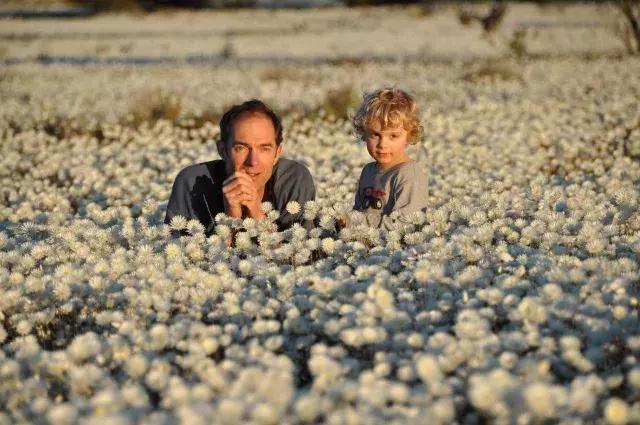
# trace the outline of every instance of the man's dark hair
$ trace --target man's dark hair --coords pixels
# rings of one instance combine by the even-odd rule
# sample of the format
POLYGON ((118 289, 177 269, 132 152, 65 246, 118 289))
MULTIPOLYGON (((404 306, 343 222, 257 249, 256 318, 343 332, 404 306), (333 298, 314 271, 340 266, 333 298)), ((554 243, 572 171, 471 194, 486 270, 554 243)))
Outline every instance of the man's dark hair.
POLYGON ((272 110, 263 102, 257 99, 252 99, 241 104, 232 106, 230 109, 225 112, 221 119, 219 124, 221 135, 220 139, 223 144, 226 144, 233 134, 233 126, 235 121, 241 114, 248 113, 261 113, 271 119, 276 135, 276 145, 279 146, 282 141, 282 126, 281 121, 277 114, 272 110))

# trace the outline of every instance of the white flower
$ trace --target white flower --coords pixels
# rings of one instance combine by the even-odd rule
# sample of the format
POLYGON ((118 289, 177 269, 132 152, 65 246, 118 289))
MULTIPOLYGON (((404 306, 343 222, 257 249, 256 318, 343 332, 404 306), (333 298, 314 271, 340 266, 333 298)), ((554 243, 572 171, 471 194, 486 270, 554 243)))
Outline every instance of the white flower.
POLYGON ((215 233, 219 236, 225 240, 230 238, 232 233, 232 231, 230 227, 224 224, 217 224, 215 228, 215 233))
POLYGON ((133 383, 128 383, 123 385, 122 392, 122 396, 124 400, 129 406, 136 407, 144 407, 148 405, 149 399, 147 393, 139 384, 133 383))
POLYGON ((614 425, 623 425, 628 423, 630 419, 629 414, 629 407, 626 402, 618 398, 611 398, 605 403, 604 414, 607 423, 614 425))
POLYGON ((545 322, 547 319, 547 315, 545 307, 536 299, 531 297, 525 297, 519 305, 518 308, 518 312, 522 315, 523 319, 533 324, 539 324, 545 322))
POLYGON ((237 234, 236 235, 235 242, 235 246, 239 249, 249 249, 253 244, 253 242, 249 233, 247 232, 241 232, 237 234))
POLYGON ((535 383, 526 387, 524 391, 524 397, 529 408, 538 419, 543 420, 551 418, 555 415, 555 407, 553 398, 553 394, 550 387, 548 385, 540 383, 535 383))
POLYGON ((335 240, 331 238, 323 238, 321 242, 321 247, 324 252, 330 255, 334 252, 336 247, 335 240))
POLYGON ((276 409, 270 405, 266 403, 259 403, 254 409, 252 413, 252 417, 258 424, 269 425, 276 425, 279 421, 279 415, 276 409))
POLYGON ((137 378, 145 374, 148 366, 148 362, 144 356, 140 354, 136 354, 129 359, 126 364, 125 368, 128 374, 133 378, 137 378))
POLYGON ((251 273, 253 269, 253 265, 250 260, 242 259, 238 264, 238 269, 243 275, 247 275, 251 273))
POLYGON ((434 356, 430 355, 423 355, 418 358, 416 362, 416 370, 421 380, 426 384, 430 384, 443 378, 443 375, 437 360, 434 356))
POLYGON ((169 340, 169 333, 167 327, 163 324, 156 324, 149 330, 150 344, 151 349, 158 351, 163 349, 168 344, 169 340))
POLYGON ((179 230, 184 230, 187 228, 188 222, 186 218, 182 216, 178 215, 172 218, 169 225, 172 230, 181 231, 179 230))
POLYGON ((204 234, 205 229, 201 222, 195 219, 193 219, 188 221, 186 226, 185 227, 186 229, 191 235, 204 234))
POLYGON ((313 200, 312 200, 305 202, 304 209, 304 213, 303 215, 304 219, 309 220, 314 220, 318 213, 320 207, 317 201, 313 200))
POLYGON ((432 404, 430 408, 434 418, 438 424, 447 424, 452 422, 455 418, 455 406, 453 400, 449 397, 444 397, 439 399, 432 404))
POLYGON ((100 351, 102 347, 100 340, 96 334, 92 332, 87 333, 76 337, 67 349, 67 351, 76 362, 81 362, 96 356, 100 351))
POLYGON ((422 347, 424 343, 424 339, 422 335, 418 333, 412 333, 408 336, 407 340, 407 344, 411 347, 417 349, 422 347))
POLYGON ((241 402, 237 400, 229 399, 224 399, 219 402, 218 406, 217 417, 221 423, 226 424, 237 424, 241 422, 241 418, 243 414, 243 406, 241 402))
POLYGON ((293 215, 294 215, 298 214, 301 210, 301 208, 300 204, 296 201, 291 201, 287 203, 286 208, 287 212, 293 215))
POLYGON ((316 395, 310 394, 305 394, 298 399, 295 404, 294 409, 298 417, 303 421, 307 423, 314 422, 320 414, 321 404, 316 395))
MULTIPOLYGON (((640 390, 640 368, 638 367, 634 367, 636 368, 631 369, 628 374, 628 381, 631 386, 637 391, 640 390)), ((0 342, 2 342, 2 334, 1 336, 2 329, 0 329, 0 342)))
POLYGON ((469 379, 470 384, 469 397, 474 406, 481 410, 491 414, 491 415, 501 417, 508 415, 508 407, 503 398, 503 396, 513 390, 516 383, 512 375, 501 369, 495 369, 487 374, 473 374, 469 379))
POLYGON ((145 377, 145 382, 152 390, 159 391, 163 390, 167 385, 169 380, 169 376, 170 368, 169 364, 164 361, 154 361, 151 367, 145 377))
POLYGON ((327 215, 323 215, 320 219, 319 224, 320 227, 327 230, 331 230, 335 228, 335 219, 332 217, 327 215))
POLYGON ((62 425, 70 425, 75 424, 78 413, 76 408, 72 405, 68 403, 61 404, 52 406, 47 415, 47 418, 49 422, 62 425))
POLYGON ((462 339, 477 339, 487 335, 490 331, 490 325, 487 320, 480 316, 476 310, 464 310, 459 313, 456 320, 455 331, 457 336, 462 339))
POLYGON ((302 248, 302 249, 297 250, 294 255, 294 263, 299 265, 305 263, 309 260, 311 255, 311 251, 310 250, 306 248, 302 248))
POLYGON ((168 244, 167 244, 164 250, 166 255, 168 259, 174 259, 179 258, 182 254, 182 250, 180 246, 174 243, 170 243, 168 244))
POLYGON ((273 206, 270 202, 266 201, 264 202, 262 202, 261 207, 262 211, 266 214, 268 214, 273 210, 273 206))
POLYGON ((267 219, 272 222, 276 221, 279 217, 280 216, 279 212, 275 210, 272 210, 267 213, 267 219))

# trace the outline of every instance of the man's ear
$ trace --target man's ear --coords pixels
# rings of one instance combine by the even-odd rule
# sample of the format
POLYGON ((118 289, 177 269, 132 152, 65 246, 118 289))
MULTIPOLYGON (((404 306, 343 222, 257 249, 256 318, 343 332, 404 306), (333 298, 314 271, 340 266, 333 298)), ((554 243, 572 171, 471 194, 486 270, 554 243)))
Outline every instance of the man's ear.
POLYGON ((219 139, 216 143, 217 152, 222 159, 227 160, 227 154, 226 145, 224 141, 220 140, 219 139))
POLYGON ((282 144, 278 145, 277 145, 276 149, 276 153, 275 157, 274 164, 278 162, 282 149, 282 144))

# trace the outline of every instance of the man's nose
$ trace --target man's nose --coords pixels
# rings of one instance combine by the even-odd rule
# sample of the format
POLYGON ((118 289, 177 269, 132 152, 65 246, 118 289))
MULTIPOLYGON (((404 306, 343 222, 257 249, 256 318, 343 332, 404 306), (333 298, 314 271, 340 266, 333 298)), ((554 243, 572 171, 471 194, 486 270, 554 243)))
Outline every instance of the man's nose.
POLYGON ((257 156, 254 150, 249 150, 249 152, 245 160, 245 165, 252 166, 254 166, 258 164, 257 160, 257 156))

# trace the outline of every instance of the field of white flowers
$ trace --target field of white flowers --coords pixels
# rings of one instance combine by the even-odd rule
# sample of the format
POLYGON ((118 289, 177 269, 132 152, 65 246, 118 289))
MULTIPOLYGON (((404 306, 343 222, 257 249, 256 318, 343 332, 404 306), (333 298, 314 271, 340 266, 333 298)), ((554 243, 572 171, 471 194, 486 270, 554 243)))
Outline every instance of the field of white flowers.
MULTIPOLYGON (((640 59, 631 57, 587 57, 569 54, 520 60, 456 59, 449 61, 422 59, 264 63, 233 60, 214 65, 47 65, 29 62, 0 67, 0 423, 102 424, 311 423, 351 424, 640 423, 640 59), (319 224, 311 232, 299 227, 277 234, 264 222, 220 220, 216 234, 206 238, 199 223, 174 221, 173 228, 187 228, 190 235, 176 240, 162 222, 173 179, 183 166, 216 158, 217 114, 231 104, 252 97, 262 98, 284 114, 285 135, 284 156, 305 162, 316 180, 317 201, 303 206, 304 214, 319 224), (358 172, 369 159, 365 147, 354 140, 348 121, 334 116, 353 104, 352 94, 384 85, 397 85, 414 94, 423 110, 425 140, 410 153, 428 169, 431 208, 386 232, 353 224, 337 233, 334 221, 350 213, 358 172), (240 231, 235 247, 226 247, 223 241, 233 227, 240 231)), ((11 21, 2 28, 12 58, 29 22, 11 21)), ((82 30, 107 32, 129 18, 112 16, 82 30)), ((311 12, 287 12, 298 19, 311 12)), ((349 12, 376 15, 377 10, 349 12)))

